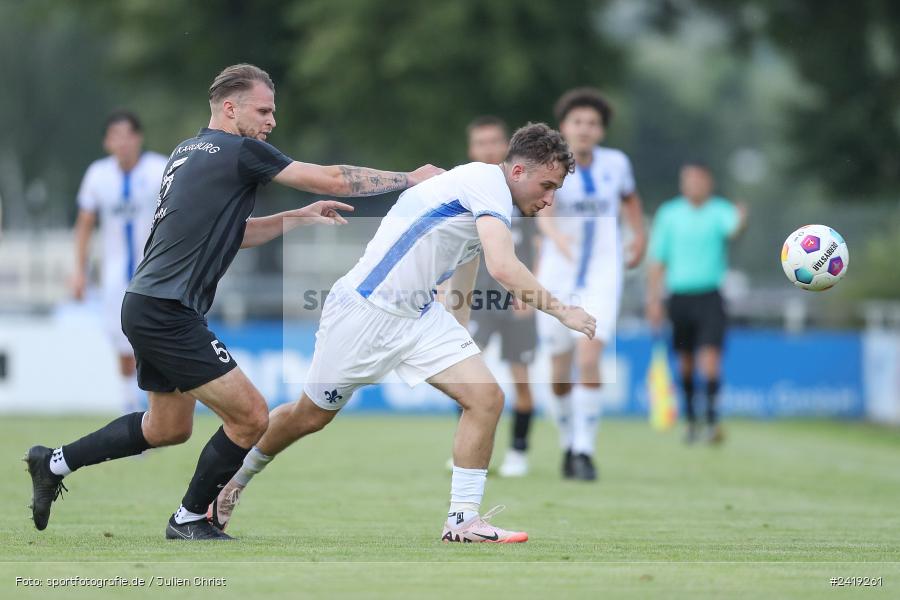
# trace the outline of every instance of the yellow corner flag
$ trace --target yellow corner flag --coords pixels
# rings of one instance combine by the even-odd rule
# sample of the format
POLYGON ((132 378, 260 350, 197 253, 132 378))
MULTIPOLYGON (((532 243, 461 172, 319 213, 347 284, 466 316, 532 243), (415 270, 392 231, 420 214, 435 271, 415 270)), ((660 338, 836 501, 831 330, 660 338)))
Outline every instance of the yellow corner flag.
POLYGON ((677 402, 671 369, 666 348, 663 342, 655 342, 653 348, 650 364, 647 375, 647 385, 649 401, 649 414, 651 426, 656 430, 663 431, 672 427, 677 419, 677 402))

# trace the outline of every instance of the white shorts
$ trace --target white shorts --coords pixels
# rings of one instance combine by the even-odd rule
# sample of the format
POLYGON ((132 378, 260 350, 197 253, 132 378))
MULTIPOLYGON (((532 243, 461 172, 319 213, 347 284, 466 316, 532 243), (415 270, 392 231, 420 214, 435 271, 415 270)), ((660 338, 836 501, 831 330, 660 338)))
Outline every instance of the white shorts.
POLYGON ((354 391, 366 385, 377 383, 393 370, 410 388, 469 357, 481 353, 469 334, 440 303, 436 302, 419 318, 400 317, 387 312, 373 305, 340 279, 334 286, 326 299, 316 337, 315 351, 304 388, 305 392, 317 406, 327 410, 339 410, 349 401, 354 391))
POLYGON ((102 307, 104 328, 115 350, 118 355, 133 355, 133 349, 127 338, 122 330, 121 318, 122 304, 125 292, 124 287, 120 290, 104 290, 102 297, 102 307))
MULTIPOLYGON (((596 286, 596 287, 558 295, 558 299, 567 304, 580 306, 596 319, 595 339, 608 346, 614 337, 618 318, 621 294, 621 286, 596 286)), ((539 313, 537 323, 539 342, 543 350, 553 356, 570 352, 574 350, 579 339, 587 339, 582 333, 573 331, 565 326, 555 318, 545 313, 539 313)))

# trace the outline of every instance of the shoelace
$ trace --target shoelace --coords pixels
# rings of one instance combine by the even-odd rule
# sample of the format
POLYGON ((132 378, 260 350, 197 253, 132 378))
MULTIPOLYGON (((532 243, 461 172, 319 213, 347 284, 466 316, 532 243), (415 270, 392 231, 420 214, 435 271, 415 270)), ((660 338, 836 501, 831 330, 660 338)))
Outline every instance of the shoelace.
POLYGON ((506 506, 504 505, 498 505, 489 510, 485 514, 480 517, 482 521, 488 522, 491 518, 495 516, 504 510, 505 510, 506 506))
POLYGON ((226 506, 233 508, 238 503, 241 492, 243 488, 235 487, 231 490, 230 490, 225 499, 228 504, 226 506))
POLYGON ((67 492, 69 491, 61 479, 56 485, 54 489, 53 501, 55 501, 59 498, 64 498, 62 491, 64 490, 67 492))

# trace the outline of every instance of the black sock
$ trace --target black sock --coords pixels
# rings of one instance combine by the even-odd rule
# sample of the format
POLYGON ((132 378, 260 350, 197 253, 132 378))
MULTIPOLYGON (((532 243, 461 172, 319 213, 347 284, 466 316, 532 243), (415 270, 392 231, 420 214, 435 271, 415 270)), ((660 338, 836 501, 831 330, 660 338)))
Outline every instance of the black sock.
POLYGON ((91 465, 110 460, 136 455, 151 447, 144 437, 141 427, 144 412, 136 412, 119 417, 100 429, 81 438, 73 443, 63 446, 63 454, 68 467, 73 471, 84 466, 91 465))
POLYGON ((682 388, 684 396, 685 412, 686 419, 689 423, 693 423, 696 421, 696 417, 694 399, 694 382, 693 377, 686 377, 682 379, 682 388))
POLYGON ((720 387, 720 381, 717 379, 709 379, 706 384, 707 408, 707 420, 710 425, 715 425, 718 421, 718 415, 717 404, 720 387))
POLYGON ((225 433, 223 427, 220 427, 205 446, 199 458, 195 472, 187 491, 182 501, 184 508, 191 512, 205 514, 209 506, 217 496, 222 486, 226 484, 238 470, 250 448, 243 448, 232 441, 225 433))
POLYGON ((516 450, 526 452, 528 444, 527 439, 533 412, 531 411, 523 411, 515 410, 514 413, 512 447, 516 450))

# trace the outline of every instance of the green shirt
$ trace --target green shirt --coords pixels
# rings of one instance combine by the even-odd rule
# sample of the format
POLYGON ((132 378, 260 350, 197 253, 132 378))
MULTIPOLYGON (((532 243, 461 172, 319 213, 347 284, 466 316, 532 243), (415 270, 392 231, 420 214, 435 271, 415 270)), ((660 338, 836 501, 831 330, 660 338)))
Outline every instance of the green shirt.
POLYGON ((727 269, 728 240, 739 225, 739 213, 734 205, 723 197, 713 196, 699 206, 693 206, 683 195, 662 203, 655 217, 651 233, 649 252, 651 258, 665 266, 665 281, 670 293, 699 293, 717 290, 721 284, 727 269))

